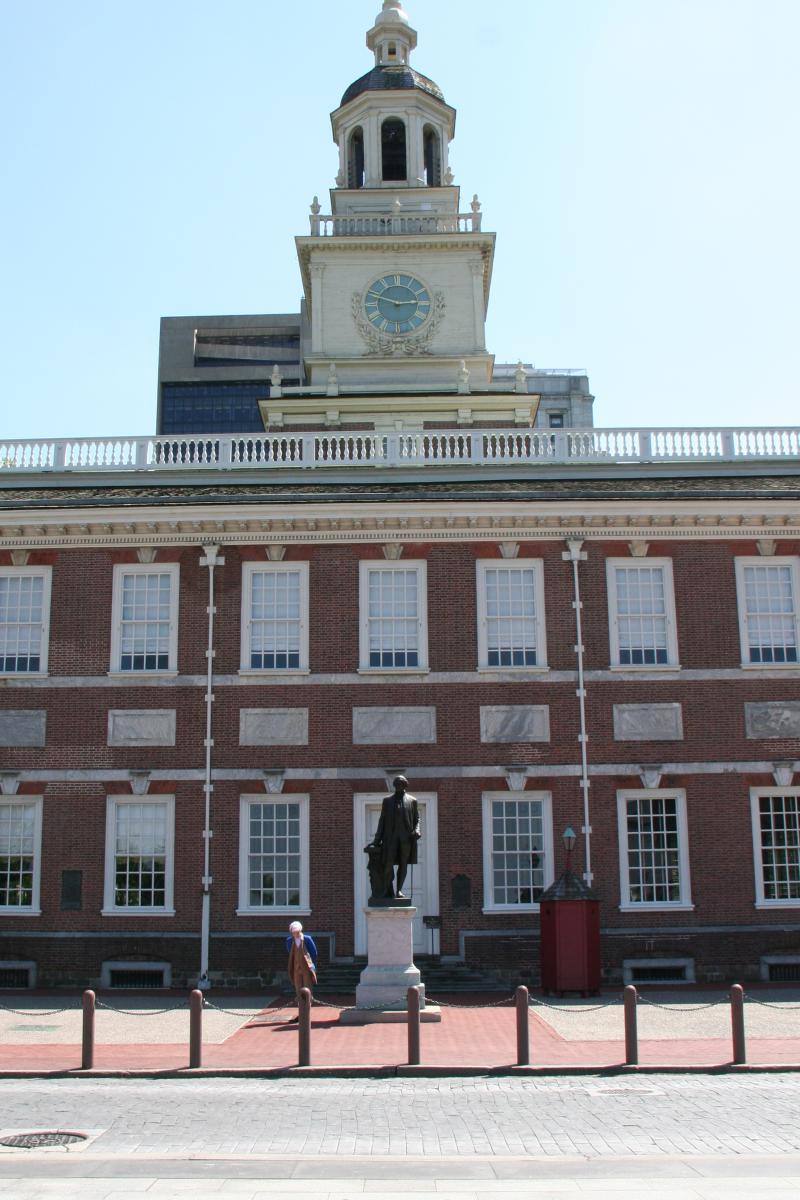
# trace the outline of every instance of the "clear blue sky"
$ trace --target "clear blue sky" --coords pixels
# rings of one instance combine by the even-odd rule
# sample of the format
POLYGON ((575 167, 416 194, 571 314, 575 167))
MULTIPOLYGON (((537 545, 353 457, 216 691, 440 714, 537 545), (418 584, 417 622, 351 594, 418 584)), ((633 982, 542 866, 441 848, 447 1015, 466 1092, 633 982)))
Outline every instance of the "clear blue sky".
MULTIPOLYGON (((439 82, 459 116, 451 161, 466 204, 477 191, 498 241, 488 345, 501 361, 527 360, 543 367, 586 367, 595 395, 597 425, 800 424, 797 359, 800 274, 799 0, 407 0, 420 40, 413 65, 439 82)), ((0 99, 4 120, 0 229, 3 436, 26 437, 152 432, 154 425, 159 316, 297 311, 301 289, 292 239, 307 230, 308 205, 316 192, 325 205, 337 166, 328 117, 346 86, 372 64, 363 40, 381 0, 281 4, 268 0, 136 0, 1 0, 0 99)))

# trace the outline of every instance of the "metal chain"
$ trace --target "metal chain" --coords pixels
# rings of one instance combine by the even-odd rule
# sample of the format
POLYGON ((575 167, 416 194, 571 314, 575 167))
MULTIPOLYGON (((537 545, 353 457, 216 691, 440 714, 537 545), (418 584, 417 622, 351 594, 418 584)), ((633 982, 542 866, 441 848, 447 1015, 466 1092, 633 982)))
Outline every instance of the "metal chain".
POLYGON ((98 998, 95 1003, 97 1007, 122 1015, 134 1017, 147 1017, 164 1015, 170 1013, 180 1011, 184 1011, 188 1008, 188 1004, 179 1004, 166 1008, 155 1010, 142 1010, 136 1011, 126 1010, 113 1006, 98 998))
POLYGON ((508 1006, 514 1004, 514 998, 505 997, 499 1001, 482 1004, 463 1004, 451 1002, 446 1002, 435 997, 426 995, 426 999, 441 1007, 457 1009, 468 1009, 472 1010, 496 1008, 503 1006, 508 1006))
POLYGON ((575 1008, 554 1004, 529 995, 529 1007, 544 1007, 556 1011, 573 1015, 581 1015, 602 1010, 611 1007, 619 1007, 622 1001, 616 1000, 592 1006, 583 1006, 579 1008, 575 1008))
POLYGON ((226 1009, 220 1006, 215 1004, 204 996, 202 1007, 228 1015, 250 1019, 266 1011, 264 1007, 251 1011, 226 1009))
POLYGON ((730 1002, 727 996, 706 1004, 682 1007, 671 1005, 667 1005, 656 1002, 644 996, 637 992, 637 1002, 646 1004, 664 1011, 676 1014, 691 1014, 713 1008, 730 1002))
POLYGON ((45 1017, 73 1011, 80 1011, 80 1006, 74 1005, 70 1007, 58 1008, 51 1010, 19 1010, 0 1004, 0 1010, 19 1016, 30 1017, 45 1017))
POLYGON ((755 1004, 759 1006, 777 1010, 778 1011, 785 1011, 797 1013, 800 1009, 797 1002, 786 1004, 781 1004, 759 1000, 749 994, 745 993, 743 999, 747 1002, 755 1004))

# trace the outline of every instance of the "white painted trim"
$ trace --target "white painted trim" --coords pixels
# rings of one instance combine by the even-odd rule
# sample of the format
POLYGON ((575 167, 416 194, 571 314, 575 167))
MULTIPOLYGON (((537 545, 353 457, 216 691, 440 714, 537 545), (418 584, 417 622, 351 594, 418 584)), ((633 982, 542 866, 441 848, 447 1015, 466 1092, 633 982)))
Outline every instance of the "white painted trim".
POLYGON ((309 794, 283 793, 271 796, 263 792, 240 794, 239 846, 239 879, 237 916, 309 915, 311 911, 310 904, 310 835, 309 831, 310 799, 309 794), (299 807, 300 839, 300 903, 296 906, 250 906, 249 901, 249 807, 254 803, 265 805, 290 804, 296 803, 299 807))
POLYGON ((680 984, 694 984, 696 980, 695 973, 695 960, 690 957, 651 957, 653 958, 623 959, 623 983, 630 984, 638 982, 633 978, 636 967, 663 967, 685 967, 685 977, 662 981, 639 981, 637 986, 658 986, 660 982, 680 984))
POLYGON ((31 989, 35 989, 37 981, 37 965, 35 961, 31 960, 10 960, 0 958, 0 970, 27 970, 28 974, 28 982, 26 986, 31 989))
POLYGON ((542 802, 542 825, 543 849, 545 855, 543 885, 545 889, 554 882, 554 856, 552 806, 552 793, 548 791, 483 791, 482 796, 483 895, 482 912, 486 914, 535 913, 540 912, 540 903, 504 905, 494 903, 492 852, 492 815, 491 806, 493 801, 538 800, 542 802))
POLYGON ((179 563, 164 563, 138 564, 114 564, 113 571, 111 629, 111 641, 109 675, 128 680, 145 676, 170 675, 177 672, 179 585, 179 563), (170 575, 169 665, 166 671, 124 671, 120 670, 122 602, 123 578, 132 575, 156 575, 160 574, 170 575))
POLYGON ((737 596, 737 604, 742 668, 746 670, 763 670, 771 673, 775 671, 792 670, 797 671, 800 664, 796 662, 775 663, 751 662, 747 623, 745 570, 749 567, 767 568, 789 566, 794 607, 794 622, 796 643, 800 649, 800 558, 796 556, 741 556, 735 558, 735 572, 737 596))
POLYGON ((107 796, 106 809, 105 863, 104 882, 104 899, 101 915, 133 917, 142 916, 174 916, 175 802, 175 795, 160 795, 128 796, 115 794, 107 796), (116 906, 114 900, 115 880, 116 820, 118 808, 125 804, 160 804, 166 806, 165 888, 165 904, 161 907, 150 907, 116 906))
POLYGON ((769 966, 774 965, 789 964, 793 965, 800 964, 800 955, 792 955, 788 954, 784 955, 762 955, 760 958, 760 977, 763 982, 770 982, 770 977, 769 966))
POLYGON ((42 679, 47 677, 48 669, 52 579, 52 566, 2 566, 0 570, 0 577, 10 578, 27 576, 32 577, 39 576, 43 578, 40 665, 38 672, 0 671, 0 678, 7 678, 11 680, 36 678, 42 679))
POLYGON ((0 914, 4 917, 37 917, 41 915, 41 880, 43 800, 42 796, 20 795, 0 796, 0 807, 19 806, 34 808, 33 855, 33 870, 31 904, 25 907, 11 906, 0 906, 0 914))
POLYGON ((166 961, 107 960, 101 963, 100 987, 106 989, 111 988, 111 971, 120 971, 133 973, 138 971, 157 970, 163 970, 163 986, 166 990, 172 986, 172 964, 166 961))
MULTIPOLYGON (((366 809, 369 804, 380 804, 386 795, 386 791, 376 792, 356 792, 353 797, 354 921, 354 953, 361 956, 367 954, 367 934, 365 910, 369 896, 369 885, 364 847, 367 843, 366 809)), ((425 890, 428 912, 424 915, 440 915, 439 881, 438 796, 437 792, 413 792, 419 806, 425 808, 425 851, 426 861, 425 890)), ((433 942, 435 955, 440 951, 440 931, 435 929, 433 942)))
POLYGON ((242 563, 240 662, 240 674, 252 677, 309 674, 309 563, 305 561, 289 561, 277 562, 246 562, 242 563), (298 574, 300 581, 299 646, 300 664, 298 668, 255 668, 250 665, 252 606, 252 581, 255 574, 298 574))
POLYGON ((478 558, 476 562, 477 616, 478 640, 478 671, 491 671, 542 672, 548 669, 544 591, 543 559, 530 558, 510 560, 478 558), (535 647, 537 662, 534 666, 488 666, 488 623, 486 597, 486 574, 490 569, 511 572, 533 571, 534 581, 534 597, 535 647))
POLYGON ((785 909, 800 908, 800 899, 772 900, 766 898, 764 884, 759 802, 761 798, 775 796, 792 796, 798 798, 798 804, 800 808, 800 787, 793 786, 783 787, 775 785, 764 787, 751 787, 750 792, 752 844, 755 891, 756 895, 754 907, 758 909, 785 909))
POLYGON ((632 558, 606 558, 606 567, 610 653, 610 667, 628 671, 675 671, 680 669, 678 651, 672 558, 652 558, 648 556, 642 559, 632 558), (638 667, 631 664, 621 664, 620 658, 618 606, 616 582, 616 573, 618 569, 632 570, 659 569, 663 571, 665 606, 665 622, 668 662, 664 664, 642 664, 638 667))
POLYGON ((427 560, 400 560, 395 561, 361 560, 359 564, 359 669, 385 675, 399 674, 410 670, 414 674, 425 673, 428 669, 427 590, 427 560), (411 668, 371 667, 369 661, 369 577, 372 572, 395 572, 400 571, 417 571, 417 598, 418 664, 411 668))
POLYGON ((666 911, 691 911, 694 907, 691 898, 691 885, 689 859, 686 794, 684 789, 659 788, 655 789, 639 788, 617 790, 618 843, 619 849, 620 900, 619 910, 629 912, 666 911), (636 799, 675 798, 678 827, 678 842, 680 885, 680 900, 672 902, 635 902, 630 899, 629 885, 626 801, 636 799))

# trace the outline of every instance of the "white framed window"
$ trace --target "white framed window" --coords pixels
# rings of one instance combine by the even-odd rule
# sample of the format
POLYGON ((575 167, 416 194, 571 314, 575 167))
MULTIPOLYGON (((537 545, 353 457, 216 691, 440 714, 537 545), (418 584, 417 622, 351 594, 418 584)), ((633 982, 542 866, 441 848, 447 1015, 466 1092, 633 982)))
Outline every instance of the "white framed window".
POLYGON ((611 666, 629 668, 678 667, 678 656, 674 599, 672 560, 665 558, 647 560, 624 559, 606 559, 609 612, 611 666))
POLYGON ((43 802, 41 797, 16 796, 0 798, 0 912, 4 915, 19 915, 40 916, 40 894, 42 815, 43 802))
POLYGON ((424 560, 400 562, 360 562, 360 664, 362 670, 399 670, 426 671, 428 666, 427 627, 427 564, 424 560))
POLYGON ((309 913, 309 795, 281 795, 273 798, 260 794, 240 796, 239 905, 236 914, 265 913, 309 913))
POLYGON ((111 796, 107 798, 104 915, 174 915, 174 840, 175 796, 111 796))
POLYGON ((247 563, 243 565, 242 594, 241 670, 245 672, 262 671, 308 671, 309 665, 309 563, 247 563))
POLYGON ((541 894, 553 881, 552 800, 550 792, 504 792, 485 792, 482 797, 483 824, 484 912, 538 911, 541 894))
POLYGON ((478 559, 477 565, 478 661, 480 668, 545 668, 547 664, 544 613, 543 567, 542 560, 524 559, 512 561, 478 559))
POLYGON ((112 603, 111 673, 177 672, 178 600, 179 565, 116 564, 114 568, 112 603))
POLYGON ((0 567, 0 674, 42 674, 47 673, 52 567, 0 567))
POLYGON ((773 788, 751 788, 751 807, 756 889, 756 907, 800 907, 800 788, 773 788))
POLYGON ((691 901, 685 792, 681 790, 653 789, 623 790, 617 793, 620 864, 620 879, 621 909, 634 911, 646 908, 692 909, 691 901))
POLYGON ((735 561, 742 661, 744 665, 797 666, 800 637, 800 586, 799 559, 795 557, 751 558, 739 557, 735 561))

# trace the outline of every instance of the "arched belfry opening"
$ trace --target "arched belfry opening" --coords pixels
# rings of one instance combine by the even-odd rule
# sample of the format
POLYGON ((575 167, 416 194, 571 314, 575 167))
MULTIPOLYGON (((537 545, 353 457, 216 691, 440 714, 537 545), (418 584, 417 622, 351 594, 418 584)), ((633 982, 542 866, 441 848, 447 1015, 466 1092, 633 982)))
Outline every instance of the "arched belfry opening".
POLYGON ((441 144, 439 132, 430 125, 425 125, 423 133, 424 176, 426 185, 430 187, 441 187, 441 144))
POLYGON ((359 126, 351 132, 348 142, 348 187, 352 189, 359 189, 365 186, 365 166, 363 129, 359 126))
POLYGON ((386 182, 407 181, 407 163, 406 130, 404 122, 396 118, 389 118, 383 122, 381 129, 382 179, 386 182))

